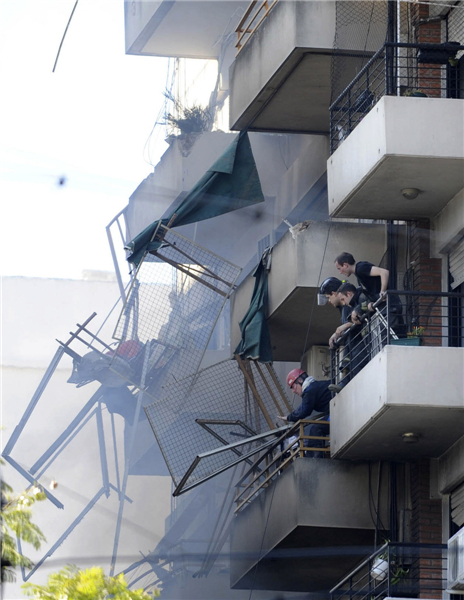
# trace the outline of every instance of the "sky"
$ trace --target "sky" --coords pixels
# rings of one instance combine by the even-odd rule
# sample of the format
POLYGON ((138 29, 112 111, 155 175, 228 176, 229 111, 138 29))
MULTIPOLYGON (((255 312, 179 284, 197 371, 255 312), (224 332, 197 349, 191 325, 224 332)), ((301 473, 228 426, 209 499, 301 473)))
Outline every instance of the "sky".
POLYGON ((0 101, 0 263, 2 275, 80 279, 83 270, 114 271, 105 227, 127 203, 130 195, 153 168, 166 148, 163 126, 156 129, 156 144, 152 143, 150 157, 144 149, 163 104, 168 58, 126 56, 124 42, 124 0, 79 0, 62 46, 55 72, 52 71, 62 37, 76 0, 1 0, 0 5, 0 79, 2 90, 0 101))

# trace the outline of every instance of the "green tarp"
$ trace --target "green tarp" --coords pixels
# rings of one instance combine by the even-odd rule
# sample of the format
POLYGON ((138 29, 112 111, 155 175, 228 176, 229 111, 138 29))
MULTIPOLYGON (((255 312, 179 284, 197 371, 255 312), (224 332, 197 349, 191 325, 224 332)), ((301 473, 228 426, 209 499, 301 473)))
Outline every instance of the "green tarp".
MULTIPOLYGON (((262 191, 248 135, 246 132, 241 132, 221 156, 190 191, 178 206, 169 216, 161 221, 163 225, 167 225, 175 213, 176 217, 170 226, 175 227, 197 222, 210 218, 264 201, 264 197, 262 191)), ((146 251, 156 250, 159 246, 160 242, 151 241, 160 221, 155 221, 131 241, 126 248, 131 252, 128 261, 137 265, 141 262, 146 251)))
POLYGON ((268 275, 267 264, 270 251, 266 251, 253 274, 255 278, 255 283, 250 305, 247 312, 239 325, 242 337, 241 341, 235 350, 234 354, 238 354, 243 358, 256 360, 262 363, 273 363, 272 349, 269 331, 266 319, 268 300, 268 275))

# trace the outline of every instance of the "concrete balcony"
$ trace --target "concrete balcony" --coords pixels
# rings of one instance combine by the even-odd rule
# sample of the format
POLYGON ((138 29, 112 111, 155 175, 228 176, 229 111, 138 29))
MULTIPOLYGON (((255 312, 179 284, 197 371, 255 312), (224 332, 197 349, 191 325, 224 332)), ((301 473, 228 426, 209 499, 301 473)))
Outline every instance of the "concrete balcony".
MULTIPOLYGON (((336 3, 331 1, 290 1, 278 2, 267 17, 247 42, 236 58, 230 69, 230 123, 233 130, 279 131, 323 134, 329 132, 329 110, 331 91, 331 68, 335 31, 336 3)), ((347 58, 344 73, 347 85, 355 75, 355 64, 359 64, 360 53, 368 56, 372 54, 368 44, 361 49, 343 48, 337 51, 349 50, 358 56, 350 62, 347 58)), ((355 34, 350 39, 357 39, 355 34)))
MULTIPOLYGON (((385 251, 385 229, 383 225, 340 222, 313 222, 293 239, 290 231, 277 243, 272 252, 272 263, 268 278, 269 296, 269 312, 268 322, 275 361, 300 361, 303 351, 314 345, 327 345, 329 338, 340 323, 340 313, 330 305, 317 306, 317 294, 321 283, 326 277, 338 275, 334 262, 336 256, 345 250, 351 251, 355 257, 368 257, 375 264, 379 263, 385 251)), ((231 347, 235 348, 241 339, 238 325, 248 309, 255 279, 250 275, 239 287, 232 297, 231 330, 231 347)))
POLYGON ((435 217, 464 186, 464 100, 454 99, 383 96, 379 101, 340 145, 328 161, 328 179, 329 213, 337 217, 404 220, 435 217), (402 194, 403 188, 416 188, 420 191, 415 199, 406 199, 402 194))
POLYGON ((221 51, 220 37, 227 31, 227 27, 237 22, 250 2, 237 0, 212 1, 135 0, 125 3, 126 54, 212 59, 217 59, 221 51))
MULTIPOLYGON (((327 598, 327 591, 364 558, 370 554, 374 543, 374 529, 369 510, 369 464, 309 458, 298 459, 289 467, 264 491, 236 516, 232 523, 231 536, 231 588, 236 589, 263 589, 321 593, 321 598, 327 598)), ((381 513, 385 511, 388 504, 386 479, 381 487, 381 513)), ((371 465, 371 475, 375 481, 377 465, 371 465)), ((387 515, 382 514, 381 520, 387 523, 387 515)))
POLYGON ((333 400, 331 406, 331 452, 333 457, 354 460, 373 460, 414 461, 423 458, 439 458, 462 437, 464 429, 464 379, 463 374, 464 348, 385 346, 343 389, 333 400), (417 442, 405 443, 403 436, 406 432, 418 435, 417 442))

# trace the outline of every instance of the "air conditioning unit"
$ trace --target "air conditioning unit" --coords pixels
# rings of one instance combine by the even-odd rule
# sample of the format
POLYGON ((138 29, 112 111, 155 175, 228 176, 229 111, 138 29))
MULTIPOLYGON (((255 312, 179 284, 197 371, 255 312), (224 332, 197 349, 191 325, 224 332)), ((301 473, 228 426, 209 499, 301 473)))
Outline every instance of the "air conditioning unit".
POLYGON ((464 527, 448 540, 448 591, 453 594, 459 594, 464 595, 464 527))
POLYGON ((317 380, 330 378, 330 348, 323 346, 312 346, 306 356, 305 371, 317 380))

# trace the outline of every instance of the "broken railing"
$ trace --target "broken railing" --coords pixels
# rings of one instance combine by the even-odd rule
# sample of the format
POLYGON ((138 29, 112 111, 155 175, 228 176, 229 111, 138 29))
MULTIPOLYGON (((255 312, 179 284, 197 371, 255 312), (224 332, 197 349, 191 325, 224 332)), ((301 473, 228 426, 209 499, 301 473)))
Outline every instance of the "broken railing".
POLYGON ((305 419, 273 432, 282 432, 273 442, 261 448, 261 454, 243 475, 236 485, 237 494, 235 499, 236 507, 234 512, 237 513, 245 506, 259 493, 269 485, 272 481, 276 477, 297 458, 303 458, 306 452, 316 451, 325 453, 330 458, 330 436, 305 435, 305 426, 314 424, 323 425, 330 425, 329 421, 317 419, 305 419), (309 440, 322 440, 324 444, 322 447, 318 446, 304 445, 309 440))
POLYGON ((260 26, 277 2, 279 0, 253 0, 250 4, 236 28, 237 40, 235 47, 237 48, 237 53, 239 53, 243 47, 260 26))

